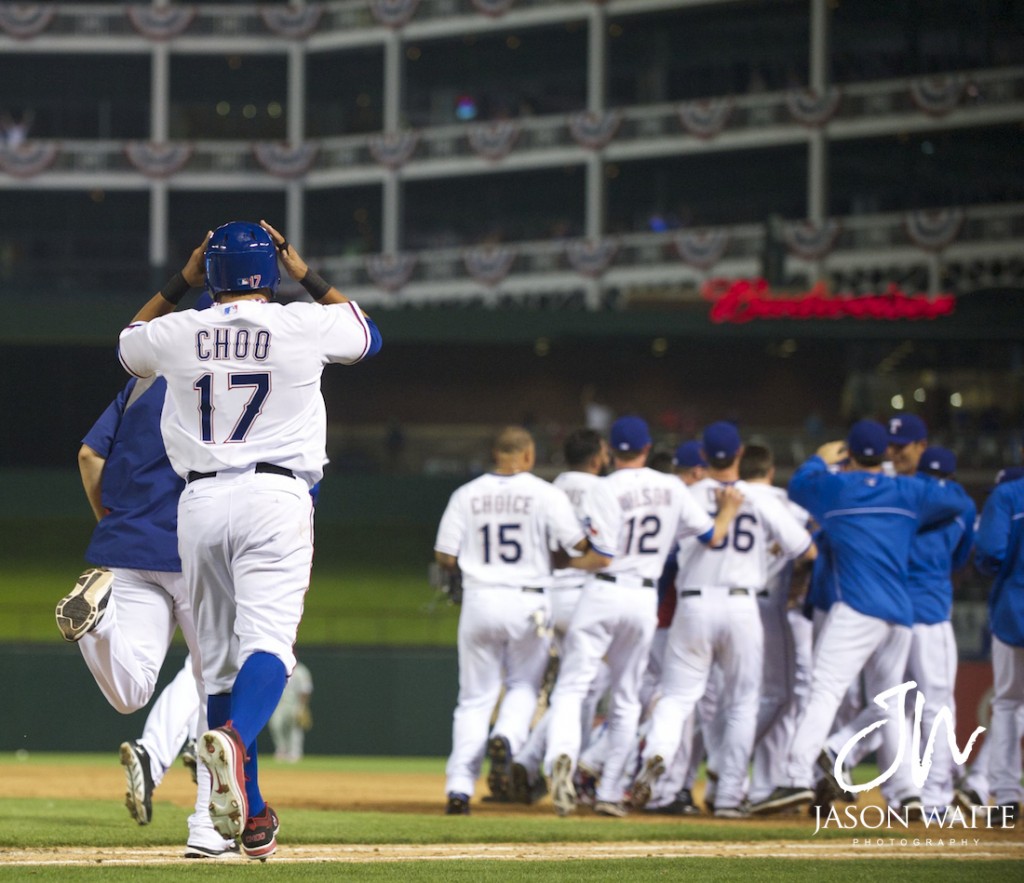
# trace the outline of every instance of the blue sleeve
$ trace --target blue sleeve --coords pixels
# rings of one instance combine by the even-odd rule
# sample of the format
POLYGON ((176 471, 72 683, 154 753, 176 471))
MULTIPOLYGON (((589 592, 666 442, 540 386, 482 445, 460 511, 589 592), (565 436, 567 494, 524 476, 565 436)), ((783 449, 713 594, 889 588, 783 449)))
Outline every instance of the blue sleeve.
POLYGON ((998 486, 988 498, 982 511, 975 540, 975 567, 984 575, 995 576, 1006 557, 1011 531, 1012 506, 1008 496, 998 486))
POLYGON ((789 498, 809 512, 820 524, 823 520, 822 505, 822 485, 831 478, 827 463, 815 454, 799 467, 791 478, 788 488, 789 498))
POLYGON ((366 322, 370 333, 370 344, 368 349, 363 358, 368 358, 378 353, 382 346, 382 337, 380 332, 374 321, 368 316, 363 316, 366 322))
POLYGON ((918 518, 919 524, 927 526, 949 521, 964 513, 972 503, 967 494, 957 483, 929 480, 916 477, 910 480, 918 483, 921 492, 918 501, 918 518))
POLYGON ((953 553, 952 564, 952 570, 959 570, 967 564, 974 545, 974 526, 976 518, 976 508, 972 502, 970 506, 957 521, 963 520, 963 532, 959 542, 953 553))
POLYGON ((105 410, 82 440, 82 444, 87 446, 105 459, 109 456, 117 430, 124 412, 126 402, 136 382, 136 378, 132 378, 105 410))

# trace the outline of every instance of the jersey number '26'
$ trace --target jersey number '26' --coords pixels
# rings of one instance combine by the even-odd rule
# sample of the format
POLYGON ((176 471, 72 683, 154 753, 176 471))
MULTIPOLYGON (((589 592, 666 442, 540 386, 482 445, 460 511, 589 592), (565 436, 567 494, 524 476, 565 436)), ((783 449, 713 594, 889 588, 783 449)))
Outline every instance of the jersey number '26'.
MULTIPOLYGON (((270 374, 266 372, 228 374, 228 391, 243 388, 251 388, 252 392, 232 431, 225 441, 229 443, 244 442, 253 423, 262 411, 263 406, 270 390, 270 374)), ((199 393, 200 436, 203 443, 214 443, 214 413, 216 409, 214 402, 214 375, 208 373, 200 376, 193 385, 199 393)))
POLYGON ((497 536, 498 557, 505 563, 514 563, 520 560, 522 553, 522 547, 519 541, 513 536, 514 532, 521 529, 521 524, 515 523, 507 523, 499 525, 485 525, 480 528, 483 541, 483 553, 484 563, 490 563, 492 547, 491 527, 495 528, 497 536))

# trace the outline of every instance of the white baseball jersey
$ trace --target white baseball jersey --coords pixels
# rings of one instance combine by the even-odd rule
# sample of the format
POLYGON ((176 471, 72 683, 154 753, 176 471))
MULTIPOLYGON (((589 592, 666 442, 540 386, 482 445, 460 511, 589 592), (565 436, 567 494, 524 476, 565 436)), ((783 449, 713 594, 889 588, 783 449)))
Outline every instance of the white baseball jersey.
POLYGON ((333 305, 305 303, 281 304, 239 300, 203 311, 187 310, 128 326, 120 335, 119 357, 126 370, 138 378, 159 374, 167 378, 168 390, 160 425, 170 463, 182 478, 190 471, 211 472, 269 462, 289 469, 311 486, 321 479, 326 457, 326 410, 320 389, 320 376, 326 363, 354 364, 366 356, 372 338, 365 319, 355 302, 333 305))
POLYGON ((714 532, 714 520, 688 491, 686 485, 674 476, 644 467, 620 469, 601 479, 586 503, 590 520, 588 531, 592 546, 600 553, 614 558, 604 572, 613 575, 629 575, 657 582, 666 559, 676 539, 693 537, 706 538, 714 532))
POLYGON ((465 589, 500 585, 519 587, 548 587, 551 582, 550 545, 552 541, 569 550, 584 538, 584 531, 566 494, 546 481, 530 473, 523 472, 512 475, 485 474, 458 488, 452 495, 441 519, 434 549, 457 557, 465 589))
MULTIPOLYGON (((566 471, 554 478, 553 484, 567 495, 582 526, 586 529, 590 523, 586 512, 588 495, 601 480, 599 476, 589 473, 577 471, 566 471)), ((563 568, 554 571, 554 587, 581 587, 587 574, 583 571, 575 568, 563 568)))
MULTIPOLYGON (((761 589, 767 584, 770 557, 776 545, 783 560, 793 559, 806 551, 812 541, 810 535, 768 486, 738 481, 734 485, 745 497, 725 539, 716 545, 698 545, 692 542, 681 544, 677 559, 679 567, 677 587, 743 587, 761 589)), ((723 482, 706 477, 688 488, 697 503, 712 513, 717 510, 716 491, 726 486, 723 482)))

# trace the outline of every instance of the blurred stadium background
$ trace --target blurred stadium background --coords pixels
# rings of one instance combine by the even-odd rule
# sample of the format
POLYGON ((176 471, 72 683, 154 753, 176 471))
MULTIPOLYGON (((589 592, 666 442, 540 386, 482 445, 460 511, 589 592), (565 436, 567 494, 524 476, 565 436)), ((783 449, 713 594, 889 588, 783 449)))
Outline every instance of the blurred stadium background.
MULTIPOLYGON (((487 440, 499 424, 521 421, 537 433, 543 475, 557 473, 561 438, 577 425, 633 411, 648 417, 665 451, 716 419, 735 418, 747 439, 771 444, 783 473, 856 418, 914 410, 961 459, 961 476, 980 503, 998 468, 1019 462, 1024 420, 1024 0, 351 0, 282 4, 158 1, 151 4, 0 3, 0 296, 5 369, 0 459, 4 523, 75 524, 68 544, 85 543, 89 516, 74 466, 79 440, 124 381, 112 350, 120 328, 211 228, 230 219, 269 219, 327 278, 374 313, 386 341, 381 356, 354 372, 326 372, 331 458, 319 528, 370 523, 379 556, 388 556, 390 526, 423 540, 405 559, 425 574, 432 532, 449 491, 487 464, 487 440), (798 298, 818 284, 869 303, 896 288, 952 310, 934 319, 800 318, 715 321, 702 287, 710 279, 766 279, 776 297, 798 298)), ((956 611, 963 655, 985 658, 984 587, 968 576, 956 611)), ((0 597, 8 653, 41 654, 0 597)), ((443 743, 454 691, 453 646, 447 664, 437 740, 443 743)), ((72 648, 50 648, 61 671, 85 673, 72 648)), ((0 734, 0 751, 22 744, 9 727, 0 734)), ((64 587, 39 601, 47 614, 64 587)))

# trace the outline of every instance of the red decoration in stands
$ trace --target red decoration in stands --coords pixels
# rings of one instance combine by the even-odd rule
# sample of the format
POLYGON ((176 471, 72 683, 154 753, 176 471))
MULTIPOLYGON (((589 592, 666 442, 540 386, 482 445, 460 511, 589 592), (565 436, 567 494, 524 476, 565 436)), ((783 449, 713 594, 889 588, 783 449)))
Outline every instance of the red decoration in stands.
POLYGON ((710 317, 714 323, 743 323, 759 319, 789 319, 793 320, 822 319, 903 320, 932 319, 954 313, 956 299, 951 293, 932 296, 922 293, 907 294, 893 282, 880 294, 858 295, 847 293, 831 293, 824 282, 818 282, 807 292, 794 295, 774 295, 763 278, 733 280, 717 278, 708 280, 702 287, 702 296, 712 302, 710 317))

